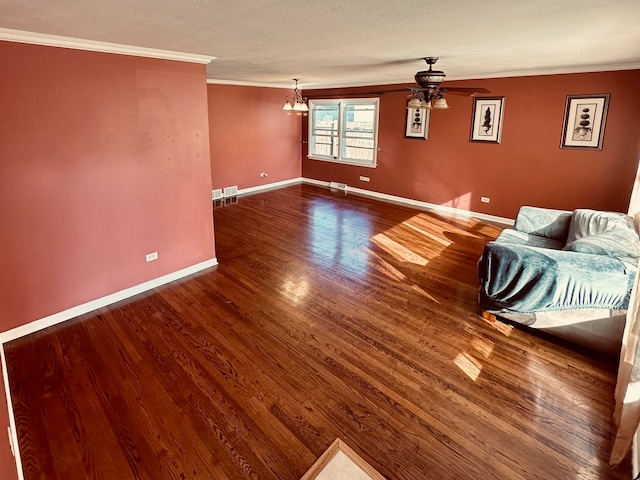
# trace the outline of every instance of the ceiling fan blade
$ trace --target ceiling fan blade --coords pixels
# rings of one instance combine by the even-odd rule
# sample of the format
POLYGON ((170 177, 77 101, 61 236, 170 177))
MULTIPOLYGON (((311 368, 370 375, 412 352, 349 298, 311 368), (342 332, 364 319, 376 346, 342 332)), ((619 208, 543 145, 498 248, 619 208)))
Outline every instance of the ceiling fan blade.
POLYGON ((472 96, 480 93, 485 94, 490 93, 489 89, 478 87, 452 87, 450 88, 444 87, 444 89, 448 95, 448 93, 456 95, 472 96))
POLYGON ((407 87, 408 88, 394 89, 384 90, 372 91, 369 93, 373 94, 382 95, 386 93, 392 93, 403 92, 407 92, 407 90, 411 90, 411 89, 407 87))

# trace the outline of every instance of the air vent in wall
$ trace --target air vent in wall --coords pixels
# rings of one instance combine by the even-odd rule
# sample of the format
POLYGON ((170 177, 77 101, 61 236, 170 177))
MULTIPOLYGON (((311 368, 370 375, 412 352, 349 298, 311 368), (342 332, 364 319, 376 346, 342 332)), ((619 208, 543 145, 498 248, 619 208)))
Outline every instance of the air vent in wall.
POLYGON ((238 187, 236 186, 232 186, 230 187, 225 187, 223 193, 224 197, 228 197, 237 195, 238 191, 238 187))
POLYGON ((331 181, 329 187, 331 189, 336 189, 346 191, 347 189, 347 185, 343 183, 335 182, 331 181))

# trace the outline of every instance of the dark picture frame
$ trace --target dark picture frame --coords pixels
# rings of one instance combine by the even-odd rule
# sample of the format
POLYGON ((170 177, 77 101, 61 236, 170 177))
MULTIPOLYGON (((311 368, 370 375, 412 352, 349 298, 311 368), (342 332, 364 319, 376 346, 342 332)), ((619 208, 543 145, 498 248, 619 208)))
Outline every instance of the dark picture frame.
POLYGON ((405 138, 411 138, 428 139, 428 128, 430 116, 430 110, 426 108, 407 108, 407 113, 405 133, 405 138))
POLYGON ((501 140, 504 112, 505 96, 498 97, 482 97, 474 98, 470 139, 471 142, 494 143, 499 144, 501 140))
POLYGON ((610 96, 610 94, 599 94, 595 95, 567 95, 566 104, 560 148, 571 149, 602 150, 605 126, 610 96))

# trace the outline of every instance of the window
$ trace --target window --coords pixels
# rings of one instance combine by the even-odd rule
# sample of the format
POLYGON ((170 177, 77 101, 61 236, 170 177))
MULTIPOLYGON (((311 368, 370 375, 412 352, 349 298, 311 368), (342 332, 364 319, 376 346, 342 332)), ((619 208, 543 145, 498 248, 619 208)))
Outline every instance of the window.
POLYGON ((366 99, 314 100, 309 101, 309 141, 308 158, 342 163, 375 167, 377 154, 377 135, 379 99, 375 98, 366 99))

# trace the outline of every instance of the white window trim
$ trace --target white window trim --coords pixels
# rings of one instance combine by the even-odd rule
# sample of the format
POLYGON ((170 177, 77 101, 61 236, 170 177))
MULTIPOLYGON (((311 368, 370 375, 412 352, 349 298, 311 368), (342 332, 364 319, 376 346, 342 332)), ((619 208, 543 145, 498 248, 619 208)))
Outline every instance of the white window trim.
POLYGON ((312 117, 309 118, 308 126, 307 159, 324 161, 346 165, 351 165, 372 168, 377 168, 378 138, 378 129, 379 117, 380 99, 376 97, 372 98, 347 98, 336 100, 323 99, 313 100, 309 100, 309 108, 310 114, 312 114, 314 105, 339 105, 338 125, 337 129, 339 142, 341 141, 342 135, 343 109, 344 104, 356 105, 360 104, 375 105, 375 116, 373 129, 374 135, 373 161, 350 159, 341 159, 342 146, 338 142, 339 157, 326 156, 310 153, 312 143, 313 131, 313 126, 312 117))

